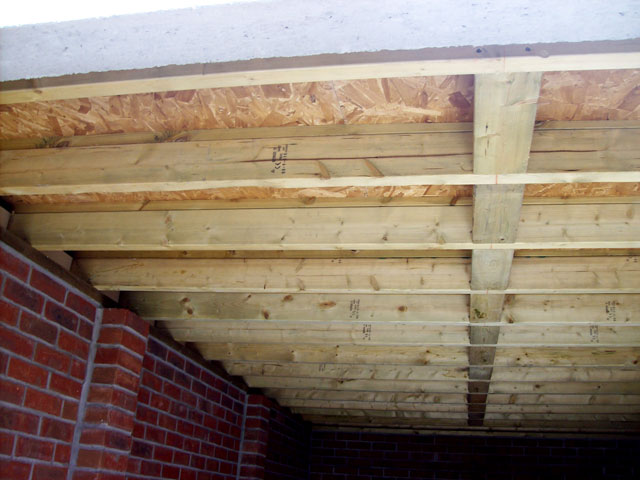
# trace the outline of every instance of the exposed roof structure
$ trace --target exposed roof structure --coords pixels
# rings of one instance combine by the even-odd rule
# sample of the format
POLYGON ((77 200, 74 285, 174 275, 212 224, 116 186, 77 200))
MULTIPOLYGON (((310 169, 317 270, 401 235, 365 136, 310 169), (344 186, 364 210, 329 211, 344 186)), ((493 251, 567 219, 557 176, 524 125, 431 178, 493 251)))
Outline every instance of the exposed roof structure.
POLYGON ((13 211, 8 229, 42 251, 66 251, 74 257, 73 270, 100 290, 121 292, 119 301, 168 331, 178 341, 192 343, 206 358, 221 361, 227 370, 319 425, 466 431, 628 432, 640 429, 640 49, 637 41, 576 44, 523 45, 280 59, 84 75, 0 83, 0 194, 13 211))

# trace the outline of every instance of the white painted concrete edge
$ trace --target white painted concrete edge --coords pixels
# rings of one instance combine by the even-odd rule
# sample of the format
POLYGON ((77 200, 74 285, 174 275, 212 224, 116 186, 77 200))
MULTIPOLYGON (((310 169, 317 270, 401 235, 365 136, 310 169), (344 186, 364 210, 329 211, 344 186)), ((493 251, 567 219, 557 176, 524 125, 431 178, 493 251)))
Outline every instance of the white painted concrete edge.
POLYGON ((114 70, 147 68, 157 66, 211 63, 262 58, 303 56, 326 53, 371 52, 383 50, 409 50, 433 47, 622 40, 640 37, 640 0, 402 0, 263 0, 134 15, 6 28, 0 29, 0 81, 114 70))

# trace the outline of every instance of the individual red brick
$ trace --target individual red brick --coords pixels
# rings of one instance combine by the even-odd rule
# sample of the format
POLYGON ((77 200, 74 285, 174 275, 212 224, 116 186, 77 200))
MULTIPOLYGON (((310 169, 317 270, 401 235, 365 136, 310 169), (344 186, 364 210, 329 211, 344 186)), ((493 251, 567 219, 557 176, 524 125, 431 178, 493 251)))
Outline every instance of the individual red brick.
POLYGON ((7 278, 5 282, 4 292, 4 296, 8 299, 36 313, 41 313, 44 302, 44 298, 40 294, 9 278, 7 278))
POLYGON ((158 461, 166 463, 170 463, 172 460, 173 451, 167 447, 156 446, 154 450, 154 454, 153 458, 158 461))
POLYGON ((141 381, 142 385, 147 387, 155 391, 160 391, 162 388, 162 380, 157 376, 152 373, 147 371, 142 371, 142 379, 141 381))
POLYGON ((80 442, 86 445, 98 445, 113 449, 129 452, 131 447, 131 436, 122 432, 103 428, 86 428, 82 433, 80 442))
POLYGON ((143 460, 141 463, 140 474, 153 478, 160 477, 162 468, 161 464, 154 461, 147 461, 143 460))
POLYGON ((181 471, 180 476, 180 480, 197 480, 196 473, 194 470, 186 469, 182 468, 181 471))
POLYGON ((163 387, 163 393, 164 393, 168 396, 176 400, 179 400, 181 396, 181 389, 178 387, 166 381, 163 387))
POLYGON ((24 398, 25 387, 16 383, 10 381, 0 377, 0 401, 11 403, 18 405, 22 405, 24 398))
POLYGON ((58 374, 52 373, 50 384, 50 389, 61 394, 78 399, 80 398, 82 387, 81 383, 70 378, 64 377, 58 374))
POLYGON ((129 370, 136 375, 139 375, 142 366, 140 359, 134 356, 126 350, 118 347, 107 347, 101 346, 96 353, 95 364, 109 364, 122 366, 124 368, 129 370))
POLYGON ((120 325, 128 327, 139 333, 142 336, 146 338, 149 331, 149 324, 131 311, 124 309, 105 309, 103 314, 102 325, 120 325))
POLYGON ((78 318, 75 314, 61 306, 48 300, 45 305, 45 317, 55 323, 73 332, 76 332, 78 324, 78 318))
POLYGON ((14 442, 15 438, 13 433, 0 432, 0 454, 5 455, 11 455, 13 450, 14 442))
POLYGON ((162 360, 166 360, 168 353, 168 349, 157 339, 151 336, 148 339, 148 350, 149 354, 154 356, 162 360))
POLYGON ((63 405, 62 414, 62 418, 69 420, 77 420, 78 414, 78 403, 72 400, 65 399, 63 405))
POLYGON ((8 303, 3 300, 0 300, 0 321, 12 326, 16 326, 17 324, 19 313, 19 309, 15 306, 8 303))
POLYGON ((34 356, 35 361, 42 365, 46 366, 65 373, 69 370, 71 360, 69 356, 44 344, 40 343, 36 347, 35 358, 34 356))
POLYGON ((98 405, 90 405, 86 407, 85 421, 86 423, 105 424, 127 431, 132 431, 134 422, 134 416, 109 407, 98 405))
POLYGON ((173 351, 168 351, 167 360, 167 362, 173 365, 178 369, 182 371, 183 370, 185 369, 185 361, 183 358, 173 351))
POLYGON ((27 312, 23 311, 20 317, 20 329, 24 332, 37 337, 51 344, 55 344, 58 333, 58 329, 56 325, 42 319, 27 312))
POLYGON ((78 454, 77 465, 81 467, 85 467, 109 470, 116 472, 122 472, 126 471, 128 455, 117 454, 102 450, 95 450, 81 449, 78 454))
POLYGON ((82 380, 84 380, 87 371, 85 362, 75 359, 73 359, 71 365, 70 371, 70 375, 75 378, 82 380))
POLYGON ((139 384, 138 377, 118 367, 112 366, 96 366, 94 369, 92 381, 94 383, 103 384, 116 385, 129 390, 137 394, 139 384))
POLYGON ((0 459, 0 480, 29 480, 32 465, 14 460, 10 459, 0 459))
POLYGON ((184 437, 180 435, 173 432, 167 432, 166 437, 165 444, 168 446, 179 449, 182 449, 184 441, 184 437))
POLYGON ((137 398, 132 394, 117 390, 110 386, 92 385, 89 394, 88 401, 92 403, 98 403, 107 404, 121 408, 133 412, 135 411, 137 404, 137 398))
POLYGON ((153 425, 156 425, 158 420, 158 413, 155 411, 146 407, 138 406, 137 411, 137 419, 142 422, 153 425))
POLYGON ((10 361, 8 369, 8 376, 17 379, 35 386, 43 387, 46 385, 49 374, 49 372, 33 363, 27 362, 17 357, 13 357, 10 361))
POLYGON ((13 409, 5 406, 0 406, 0 428, 13 431, 17 431, 35 435, 37 432, 39 417, 33 414, 19 411, 13 409))
POLYGON ((129 457, 127 464, 127 473, 135 474, 139 474, 141 469, 142 461, 141 459, 140 459, 129 457))
POLYGON ((72 292, 69 292, 67 296, 66 305, 77 313, 91 320, 95 318, 96 311, 96 307, 86 300, 72 292))
POLYGON ((59 415, 62 407, 62 401, 61 399, 47 393, 38 391, 29 388, 26 393, 24 405, 26 407, 54 415, 59 415))
POLYGON ((35 465, 34 468, 33 478, 40 480, 65 480, 67 475, 67 468, 63 467, 47 465, 35 465))
POLYGON ((100 332, 98 342, 105 345, 109 344, 114 345, 120 345, 143 357, 146 347, 146 342, 136 335, 118 326, 103 326, 100 332))
POLYGON ((45 417, 42 420, 40 430, 40 436, 43 437, 52 438, 68 442, 72 441, 74 430, 74 424, 45 417))
POLYGON ((170 416, 166 414, 159 414, 158 417, 158 426, 170 430, 175 431, 177 426, 177 420, 170 416))
POLYGON ((30 285, 34 287, 35 289, 56 300, 63 302, 66 294, 66 288, 48 276, 38 270, 34 269, 31 274, 30 285))
POLYGON ((178 467, 167 465, 163 465, 162 472, 162 478, 167 479, 173 479, 177 480, 179 478, 180 470, 178 467))
POLYGON ((175 451, 174 454, 173 463, 175 464, 182 465, 186 466, 189 465, 190 459, 190 455, 187 453, 179 451, 175 451))
POLYGON ((71 448, 70 445, 66 445, 58 443, 56 446, 54 456, 54 461, 61 463, 69 463, 70 459, 71 448))
POLYGON ((150 444, 142 440, 135 439, 132 441, 131 454, 133 456, 150 459, 153 455, 153 445, 150 444))
POLYGON ((192 455, 191 460, 191 466, 199 470, 203 470, 205 467, 205 461, 206 461, 205 457, 198 455, 192 455))
POLYGON ((152 407, 164 411, 168 411, 172 401, 163 395, 157 393, 153 393, 149 405, 152 407))
POLYGON ((147 425, 146 430, 145 439, 151 442, 162 444, 165 444, 165 439, 166 433, 164 430, 147 425))
POLYGON ((79 318, 78 330, 78 334, 83 338, 89 341, 92 339, 93 331, 93 324, 86 320, 79 318))
POLYGON ((24 357, 31 358, 35 345, 34 341, 19 334, 14 331, 7 328, 4 325, 0 324, 0 347, 4 348, 18 355, 22 355, 24 357))
POLYGON ((9 253, 3 249, 0 249, 0 271, 4 271, 9 273, 14 276, 24 281, 26 281, 28 277, 30 266, 26 263, 21 260, 17 257, 9 253))
POLYGON ((145 425, 139 422, 134 422, 134 427, 132 433, 132 437, 136 439, 143 438, 145 431, 145 425))
POLYGON ((58 342, 58 346, 65 351, 72 354, 84 359, 88 357, 89 346, 87 342, 80 338, 76 336, 65 331, 60 331, 58 342))
POLYGON ((44 441, 32 438, 18 437, 16 445, 15 455, 19 457, 26 457, 46 461, 52 461, 55 443, 44 441))

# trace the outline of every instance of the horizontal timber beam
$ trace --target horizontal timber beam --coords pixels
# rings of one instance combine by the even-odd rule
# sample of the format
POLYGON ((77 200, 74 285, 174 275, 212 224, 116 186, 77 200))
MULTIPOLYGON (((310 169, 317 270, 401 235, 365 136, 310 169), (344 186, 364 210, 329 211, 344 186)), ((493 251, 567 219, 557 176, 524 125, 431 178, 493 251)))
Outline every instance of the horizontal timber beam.
MULTIPOLYGON (((226 361, 222 363, 231 374, 240 376, 249 375, 306 377, 321 378, 340 378, 426 380, 468 379, 469 367, 445 367, 437 365, 411 366, 376 364, 359 364, 349 365, 317 363, 313 364, 262 362, 248 362, 226 361)), ((567 367, 494 367, 492 379, 499 381, 548 381, 571 382, 590 381, 613 382, 640 382, 640 368, 567 367)))
POLYGON ((474 243, 471 238, 472 208, 467 206, 399 207, 374 208, 274 209, 266 216, 262 210, 216 210, 176 211, 15 214, 8 229, 37 248, 44 250, 269 250, 318 250, 473 249, 517 249, 640 248, 640 222, 634 220, 640 217, 640 205, 567 205, 523 206, 515 243, 474 243))
MULTIPOLYGON (((476 345, 468 339, 470 326, 441 323, 437 317, 429 321, 421 322, 371 322, 367 320, 354 322, 316 322, 268 321, 264 320, 250 321, 235 320, 210 322, 205 320, 164 321, 160 324, 179 342, 230 342, 276 344, 280 343, 317 344, 391 345, 460 346, 476 345)), ((608 325, 548 325, 542 324, 509 324, 502 326, 498 335, 482 345, 487 346, 563 346, 567 347, 597 344, 602 347, 637 346, 640 342, 640 324, 614 326, 608 325)), ((476 327, 497 326, 493 324, 472 324, 476 327)))
MULTIPOLYGON (((337 409, 384 410, 412 411, 445 412, 462 412, 467 413, 467 403, 461 403, 398 402, 368 401, 349 400, 278 398, 278 403, 283 406, 290 407, 337 409)), ((486 409, 487 413, 512 414, 534 414, 538 413, 561 414, 626 414, 636 412, 638 405, 589 405, 567 404, 548 404, 518 405, 506 404, 494 405, 488 404, 486 409)))
MULTIPOLYGON (((501 293, 512 294, 640 293, 640 257, 619 256, 608 257, 516 258, 513 262, 511 277, 507 287, 473 290, 470 283, 470 260, 457 258, 353 259, 150 259, 85 258, 76 260, 76 268, 95 286, 103 290, 123 290, 243 293, 323 293, 344 294, 348 293, 369 294, 442 294, 501 293)), ((182 312, 187 312, 183 297, 154 295, 153 300, 160 303, 148 305, 156 311, 141 311, 142 315, 164 316, 160 306, 173 312, 180 302, 182 312)), ((206 296, 196 295, 188 298, 206 307, 206 296)), ((136 301, 144 301, 144 296, 138 295, 136 301)))
POLYGON ((0 104, 126 94, 195 89, 274 84, 279 83, 382 78, 386 77, 544 71, 559 71, 639 68, 640 64, 640 48, 636 39, 614 42, 594 42, 475 47, 435 48, 411 51, 389 51, 251 60, 227 63, 174 66, 127 71, 95 73, 0 83, 0 104))
MULTIPOLYGON (((280 403, 313 401, 322 402, 361 402, 374 403, 399 403, 405 405, 414 405, 419 408, 440 405, 465 405, 467 395, 452 393, 416 393, 365 391, 265 388, 265 394, 277 399, 280 403)), ((488 394, 487 410, 503 411, 536 409, 541 408, 543 404, 548 404, 553 408, 564 406, 583 408, 619 407, 625 409, 632 408, 640 404, 640 395, 603 394, 599 395, 577 394, 568 396, 563 394, 488 394)))
POLYGON ((473 137, 470 132, 428 126, 420 134, 410 127, 396 133, 379 133, 379 128, 359 127, 360 134, 349 134, 351 127, 344 126, 344 135, 321 135, 326 129, 316 134, 313 127, 300 128, 300 134, 293 136, 168 143, 108 145, 103 146, 0 151, 0 195, 77 194, 95 192, 114 193, 189 190, 235 187, 312 188, 354 186, 370 187, 414 185, 495 185, 640 181, 640 161, 635 153, 640 147, 637 122, 631 123, 635 128, 584 128, 584 122, 576 122, 575 128, 542 129, 535 132, 528 170, 493 172, 474 170, 472 163, 473 137))
MULTIPOLYGON (((235 343, 196 342, 196 346, 205 358, 228 361, 266 361, 302 363, 353 364, 415 365, 464 366, 469 365, 466 347, 456 346, 434 346, 430 347, 413 345, 393 346, 360 345, 340 344, 334 345, 235 343)), ((494 366, 517 367, 529 367, 533 366, 546 367, 560 366, 577 367, 637 367, 640 363, 640 350, 636 347, 604 347, 596 343, 588 346, 562 347, 553 346, 539 347, 529 347, 525 346, 509 347, 497 345, 494 366)))

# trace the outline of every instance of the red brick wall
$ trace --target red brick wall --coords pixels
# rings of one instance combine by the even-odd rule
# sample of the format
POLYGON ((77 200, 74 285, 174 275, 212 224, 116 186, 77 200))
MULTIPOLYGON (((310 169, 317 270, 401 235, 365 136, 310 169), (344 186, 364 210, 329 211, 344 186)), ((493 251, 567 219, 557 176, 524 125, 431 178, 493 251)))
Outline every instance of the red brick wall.
POLYGON ((59 281, 50 277, 35 265, 2 246, 0 255, 0 478, 15 480, 31 479, 62 480, 67 476, 83 384, 87 369, 94 322, 96 318, 97 305, 86 297, 59 281))
POLYGON ((245 426, 245 432, 242 450, 242 468, 240 474, 240 480, 277 480, 294 480, 307 479, 309 470, 310 426, 300 418, 262 394, 253 394, 248 396, 245 426))
POLYGON ((451 436, 418 436, 370 433, 330 432, 314 431, 312 437, 310 480, 441 479, 585 479, 630 479, 640 477, 640 463, 638 459, 640 448, 640 439, 618 440, 487 437, 451 436))
POLYGON ((128 465, 129 478, 173 478, 183 480, 236 479, 246 395, 244 391, 206 369, 200 364, 160 339, 151 337, 149 341, 147 351, 144 356, 140 389, 133 433, 133 444, 128 465))
POLYGON ((302 421, 262 395, 248 395, 244 384, 228 376, 222 369, 207 363, 194 352, 156 331, 130 311, 122 309, 103 309, 87 296, 52 274, 0 241, 0 480, 113 480, 165 478, 183 480, 213 480, 245 478, 307 478, 308 430, 302 421))

